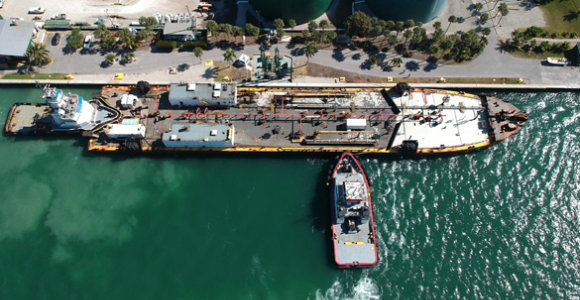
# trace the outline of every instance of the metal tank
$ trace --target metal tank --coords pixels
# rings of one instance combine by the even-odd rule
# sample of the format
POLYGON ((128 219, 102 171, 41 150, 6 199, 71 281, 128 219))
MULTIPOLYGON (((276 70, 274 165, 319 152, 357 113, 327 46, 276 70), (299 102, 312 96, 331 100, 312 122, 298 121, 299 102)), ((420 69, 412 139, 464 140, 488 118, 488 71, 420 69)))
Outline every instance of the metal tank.
POLYGON ((368 6, 377 17, 386 20, 403 21, 411 19, 425 23, 430 21, 441 13, 447 2, 447 0, 407 0, 403 1, 399 0, 365 0, 368 6))
POLYGON ((332 1, 333 0, 286 0, 282 1, 262 0, 250 0, 249 2, 256 11, 263 17, 268 20, 272 20, 277 18, 281 18, 286 22, 290 19, 296 20, 297 24, 305 23, 309 21, 317 18, 327 11, 332 1))

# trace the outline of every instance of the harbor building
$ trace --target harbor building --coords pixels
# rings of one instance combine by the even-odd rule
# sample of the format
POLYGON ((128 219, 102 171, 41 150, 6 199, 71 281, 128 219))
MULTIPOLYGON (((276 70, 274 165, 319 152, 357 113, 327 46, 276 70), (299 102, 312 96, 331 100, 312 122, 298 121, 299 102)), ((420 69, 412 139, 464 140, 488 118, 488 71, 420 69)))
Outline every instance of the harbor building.
POLYGON ((202 147, 220 148, 233 147, 234 143, 234 125, 228 125, 230 126, 219 124, 173 124, 170 131, 163 134, 162 139, 164 146, 172 148, 181 147, 187 148, 188 147, 202 147))
POLYGON ((186 83, 181 84, 172 84, 169 93, 169 101, 172 106, 227 106, 231 107, 236 105, 237 91, 235 83, 186 83))
POLYGON ((26 52, 37 32, 37 30, 34 22, 19 20, 4 20, 0 19, 0 68, 7 67, 9 62, 13 60, 18 60, 23 58, 26 56, 26 52))

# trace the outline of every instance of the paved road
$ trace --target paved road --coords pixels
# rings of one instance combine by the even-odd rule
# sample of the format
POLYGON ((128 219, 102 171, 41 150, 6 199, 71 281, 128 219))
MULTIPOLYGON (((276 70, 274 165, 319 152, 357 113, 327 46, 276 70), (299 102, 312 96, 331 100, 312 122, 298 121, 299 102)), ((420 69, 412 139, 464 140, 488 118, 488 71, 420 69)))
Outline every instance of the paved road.
MULTIPOLYGON (((499 50, 494 32, 489 37, 490 42, 482 54, 473 61, 462 65, 450 65, 430 64, 424 61, 403 58, 403 66, 390 70, 383 70, 377 67, 366 69, 360 68, 368 56, 360 50, 355 51, 345 50, 339 55, 331 49, 321 49, 310 61, 321 65, 361 74, 383 77, 505 77, 525 78, 529 83, 540 84, 554 84, 580 87, 578 68, 545 66, 538 60, 518 58, 512 56, 499 50), (361 58, 355 59, 357 55, 361 58)), ((193 79, 204 78, 203 74, 205 70, 191 52, 155 53, 146 48, 135 52, 136 62, 123 66, 116 63, 110 67, 100 67, 105 55, 95 49, 91 53, 79 52, 65 55, 62 50, 63 40, 60 47, 48 46, 54 61, 51 65, 39 69, 40 72, 53 73, 91 74, 109 75, 118 72, 137 75, 150 75, 154 73, 164 77, 170 67, 176 67, 183 64, 188 66, 180 77, 193 79)), ((300 52, 300 47, 295 47, 279 44, 280 53, 284 55, 292 55, 296 64, 306 61, 306 57, 300 52)), ((204 52, 203 59, 223 60, 223 50, 217 48, 204 52)), ((260 52, 257 45, 251 45, 236 53, 256 54, 260 52)), ((388 53, 385 58, 389 60, 397 55, 388 53)))

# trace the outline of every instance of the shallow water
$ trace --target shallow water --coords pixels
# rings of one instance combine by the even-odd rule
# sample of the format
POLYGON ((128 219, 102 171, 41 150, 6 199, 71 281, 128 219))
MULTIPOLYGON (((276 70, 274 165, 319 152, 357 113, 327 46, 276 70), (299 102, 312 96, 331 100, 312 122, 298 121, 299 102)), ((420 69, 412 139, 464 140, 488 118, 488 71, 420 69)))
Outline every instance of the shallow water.
MULTIPOLYGON (((158 157, 133 157, 86 154, 84 142, 73 139, 19 139, 0 137, 0 258, 0 299, 208 299, 306 299, 477 298, 579 298, 580 234, 579 106, 580 95, 568 93, 497 94, 529 112, 531 120, 516 137, 478 153, 450 157, 410 160, 362 156, 361 161, 371 178, 380 254, 379 266, 365 270, 338 270, 332 264, 329 225, 330 220, 328 192, 325 183, 335 157, 202 155, 158 157)), ((4 120, 12 102, 39 99, 41 92, 33 88, 0 88, 0 119, 4 120)), ((72 89, 88 98, 97 89, 72 89)))

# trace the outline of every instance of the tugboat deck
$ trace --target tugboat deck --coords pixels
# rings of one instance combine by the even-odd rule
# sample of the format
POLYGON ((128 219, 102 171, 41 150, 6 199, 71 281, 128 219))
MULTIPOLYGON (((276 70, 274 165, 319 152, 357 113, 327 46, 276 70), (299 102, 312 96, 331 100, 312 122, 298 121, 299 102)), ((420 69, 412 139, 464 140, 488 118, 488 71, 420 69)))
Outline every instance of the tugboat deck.
POLYGON ((351 153, 343 153, 334 169, 332 187, 332 226, 334 257, 336 264, 340 267, 363 267, 374 266, 378 260, 377 248, 372 211, 372 203, 370 189, 362 168, 351 153))

